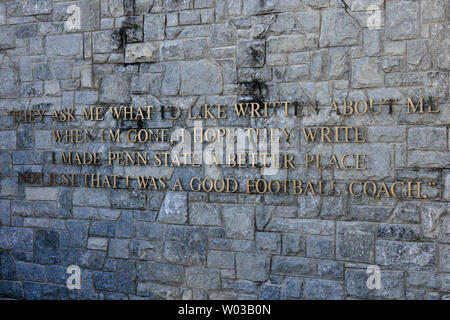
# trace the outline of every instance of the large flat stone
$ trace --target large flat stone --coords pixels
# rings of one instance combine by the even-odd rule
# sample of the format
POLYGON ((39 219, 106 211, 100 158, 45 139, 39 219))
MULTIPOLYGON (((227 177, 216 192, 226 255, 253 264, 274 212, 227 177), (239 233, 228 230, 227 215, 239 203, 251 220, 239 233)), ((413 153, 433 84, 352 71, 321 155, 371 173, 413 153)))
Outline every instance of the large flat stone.
POLYGON ((340 9, 327 9, 322 11, 322 20, 320 39, 320 47, 346 45, 354 45, 360 43, 360 33, 361 29, 352 17, 343 10, 339 8, 340 9))
POLYGON ((121 74, 119 75, 110 75, 102 77, 100 81, 100 92, 99 101, 105 103, 127 103, 131 102, 130 90, 131 80, 131 76, 126 74, 121 74))
POLYGON ((386 0, 386 23, 385 32, 388 39, 394 40, 411 39, 420 36, 420 24, 416 22, 419 20, 419 1, 399 0, 386 0))
POLYGON ((51 57, 74 58, 83 58, 83 36, 80 34, 68 34, 66 35, 58 35, 50 36, 46 37, 45 47, 47 57, 51 57))
POLYGON ((164 250, 164 257, 167 262, 183 264, 184 265, 203 265, 206 261, 207 232, 204 228, 198 227, 176 226, 168 226, 164 250))
POLYGON ((131 43, 126 45, 125 56, 125 62, 128 63, 147 62, 151 62, 158 61, 159 55, 158 56, 159 47, 156 43, 152 42, 145 42, 141 43, 131 43))
POLYGON ((218 94, 222 92, 222 86, 223 84, 222 75, 219 67, 211 62, 202 60, 204 61, 199 61, 185 62, 180 64, 181 79, 180 94, 183 95, 203 95, 218 94))

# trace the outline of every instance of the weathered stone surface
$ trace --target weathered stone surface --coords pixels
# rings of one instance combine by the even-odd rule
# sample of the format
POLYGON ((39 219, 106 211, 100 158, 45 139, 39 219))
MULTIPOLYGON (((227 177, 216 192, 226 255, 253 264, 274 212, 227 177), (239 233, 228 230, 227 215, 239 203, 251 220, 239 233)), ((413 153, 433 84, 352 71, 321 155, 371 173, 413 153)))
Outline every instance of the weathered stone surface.
POLYGON ((33 281, 37 281, 41 282, 45 281, 45 274, 43 266, 37 264, 19 261, 16 264, 16 270, 17 278, 18 280, 33 281))
POLYGON ((320 37, 320 43, 321 47, 329 46, 346 45, 351 45, 359 43, 359 37, 360 29, 358 25, 344 10, 340 9, 329 9, 322 12, 322 21, 320 37))
POLYGON ((189 287, 193 288, 206 289, 218 289, 220 285, 220 272, 217 270, 205 268, 192 267, 190 268, 186 268, 186 283, 189 287))
POLYGON ((151 62, 158 61, 158 55, 159 47, 155 43, 151 42, 145 42, 143 43, 134 43, 126 45, 125 56, 125 62, 128 63, 147 62, 151 62))
POLYGON ((440 271, 445 272, 449 272, 450 270, 450 245, 441 245, 439 248, 439 255, 440 271))
POLYGON ((259 299, 264 300, 281 300, 282 298, 282 287, 280 286, 276 286, 267 284, 263 284, 261 288, 261 292, 259 298, 259 299))
POLYGON ((217 268, 234 269, 235 265, 235 254, 232 252, 222 251, 210 250, 209 252, 208 250, 207 265, 209 267, 217 268))
POLYGON ((167 192, 163 203, 158 217, 158 221, 171 223, 182 224, 187 222, 187 195, 185 194, 174 192, 167 192))
POLYGON ((116 35, 112 30, 106 30, 104 31, 99 31, 93 32, 92 36, 93 50, 94 53, 106 53, 115 52, 119 50, 121 46, 120 42, 116 41, 117 36, 116 35))
POLYGON ((274 218, 267 226, 266 230, 273 231, 277 231, 286 232, 307 234, 320 235, 334 235, 334 222, 332 221, 309 219, 300 219, 278 218, 274 218))
POLYGON ((79 188, 75 190, 73 198, 73 204, 79 206, 109 206, 110 204, 109 200, 104 190, 98 189, 83 188, 79 188))
POLYGON ((307 257, 324 258, 334 258, 334 238, 318 236, 309 236, 307 239, 307 257))
POLYGON ((189 265, 202 265, 206 262, 206 257, 207 235, 206 230, 200 227, 174 226, 168 226, 166 240, 164 251, 164 256, 167 262, 189 265))
POLYGON ((19 78, 17 73, 16 70, 12 69, 0 69, 0 77, 5 80, 3 80, 0 85, 0 96, 3 98, 11 98, 18 97, 19 95, 20 88, 19 83, 19 78))
POLYGON ((80 0, 79 5, 81 12, 81 30, 95 30, 100 28, 100 0, 80 0))
POLYGON ((374 238, 374 226, 369 224, 348 222, 339 222, 337 225, 337 241, 336 245, 337 249, 336 256, 340 259, 351 261, 364 262, 374 262, 374 245, 375 247, 374 238))
POLYGON ((152 14, 148 15, 145 15, 144 20, 144 39, 147 40, 159 40, 164 39, 164 35, 165 15, 163 14, 152 14))
POLYGON ((34 262, 41 264, 57 264, 60 259, 60 241, 59 232, 52 230, 36 230, 35 232, 33 250, 34 262))
POLYGON ((377 87, 382 85, 384 80, 384 73, 380 67, 378 62, 373 58, 362 58, 360 59, 354 59, 352 62, 352 83, 354 88, 358 88, 377 87))
POLYGON ((432 41, 431 50, 434 63, 437 67, 443 70, 450 70, 450 58, 443 52, 448 52, 450 46, 449 25, 445 25, 443 29, 432 41))
POLYGON ((332 281, 324 280, 305 280, 305 298, 313 300, 339 300, 343 299, 344 295, 344 290, 341 283, 332 281))
POLYGON ((419 17, 419 3, 416 1, 399 0, 401 1, 391 0, 386 0, 386 25, 385 29, 387 38, 393 40, 409 39, 414 38, 420 35, 419 25, 413 17, 419 17))
POLYGON ((226 206, 225 206, 222 213, 223 217, 224 224, 227 237, 231 238, 240 239, 253 239, 254 233, 254 227, 253 223, 254 217, 254 207, 226 206))
POLYGON ((138 281, 152 281, 165 282, 169 284, 180 284, 184 282, 184 272, 183 267, 179 266, 172 265, 153 262, 138 262, 136 266, 137 276, 138 281))
POLYGON ((47 57, 76 58, 82 58, 83 54, 83 36, 80 34, 72 34, 68 35, 60 35, 50 36, 46 37, 45 45, 46 53, 47 57))
POLYGON ((15 36, 14 29, 10 27, 0 27, 0 49, 7 49, 14 48, 15 46, 15 36))
POLYGON ((182 63, 180 66, 181 77, 180 94, 187 95, 218 94, 222 92, 222 86, 223 82, 221 73, 218 67, 210 62, 206 61, 195 61, 187 63, 182 63))
POLYGON ((373 299, 377 298, 394 299, 400 299, 404 298, 404 291, 403 272, 397 271, 389 271, 381 270, 381 290, 374 289, 370 290, 367 286, 367 281, 370 275, 364 270, 350 269, 346 271, 346 285, 345 290, 347 295, 354 298, 363 299, 373 299))
POLYGON ((378 265, 399 270, 426 270, 435 268, 437 263, 437 247, 434 243, 420 242, 407 242, 385 241, 376 241, 376 262, 378 265))
POLYGON ((107 238, 91 237, 88 240, 87 248, 90 249, 95 250, 99 250, 106 251, 108 247, 108 240, 107 238))
POLYGON ((286 36, 272 37, 267 40, 266 45, 267 53, 271 54, 282 53, 288 53, 300 51, 305 51, 312 48, 316 46, 316 42, 315 39, 310 39, 302 35, 294 35, 292 36, 286 36))
POLYGON ((24 0, 23 3, 23 12, 25 16, 30 15, 32 15, 47 14, 52 12, 52 1, 50 0, 24 0))
POLYGON ((80 267, 84 268, 93 269, 102 269, 105 259, 106 254, 104 252, 92 251, 85 251, 79 258, 80 267))
POLYGON ((131 77, 125 74, 123 75, 105 76, 101 78, 100 83, 100 89, 99 101, 105 103, 127 103, 131 101, 130 91, 131 77))
POLYGON ((306 237, 302 235, 285 233, 282 237, 282 254, 285 255, 296 255, 294 256, 301 255, 305 255, 306 251, 306 237))
POLYGON ((254 281, 266 281, 269 275, 270 258, 266 255, 262 254, 242 253, 237 253, 236 258, 236 269, 238 278, 254 281))
POLYGON ((237 67, 263 67, 265 60, 265 42, 261 40, 254 40, 250 41, 241 41, 238 43, 237 56, 237 67))
POLYGON ((68 243, 65 244, 75 247, 85 247, 87 242, 88 235, 88 231, 90 223, 87 221, 70 220, 66 221, 66 226, 68 233, 68 240, 67 238, 68 243))
POLYGON ((192 203, 189 208, 189 218, 190 224, 196 225, 215 226, 221 226, 220 210, 218 206, 213 204, 196 203, 192 203))
POLYGON ((255 236, 256 242, 256 247, 259 252, 268 253, 273 253, 275 254, 280 253, 281 247, 281 238, 279 234, 266 232, 257 232, 255 236))
POLYGON ((0 248, 9 250, 13 250, 32 251, 33 243, 33 231, 30 229, 22 228, 4 227, 0 227, 0 248))
MULTIPOLYGON (((448 151, 450 43, 448 0, 348 0, 344 1, 326 0, 77 0, 9 0, 0 2, 0 265, 0 297, 18 299, 434 299, 450 299, 450 155, 448 151), (294 129, 289 136, 281 135, 280 153, 294 156, 295 169, 281 169, 271 176, 259 167, 188 166, 155 166, 154 160, 165 158, 179 142, 169 135, 176 129, 186 128, 192 134, 195 116, 203 117, 203 129, 226 128, 294 129), (366 143, 340 143, 321 141, 310 143, 298 138, 304 126, 335 128, 364 127, 366 143), (299 196, 285 193, 245 194, 246 179, 291 180, 311 181, 315 188, 299 196), (111 106, 153 107, 150 119, 137 120, 114 119, 108 110, 103 121, 91 121, 83 116, 83 107, 98 107, 104 111, 111 106), (237 193, 194 192, 188 187, 191 177, 236 178, 241 186, 237 193), (366 155, 365 170, 303 168, 307 154, 320 155, 323 166, 333 154, 351 164, 353 153, 366 155), (379 195, 357 196, 347 194, 350 181, 391 185, 395 181, 405 182, 401 198, 383 191, 379 195), (102 152, 102 165, 60 165, 60 151, 102 152), (90 188, 83 183, 84 174, 130 176, 132 188, 126 188, 124 178, 119 178, 119 188, 90 188), (233 108, 236 103, 257 102, 262 105, 258 112, 265 116, 265 102, 292 101, 287 117, 283 106, 268 106, 268 118, 253 115, 238 116, 233 108), (125 136, 130 129, 162 131, 166 129, 165 142, 130 143, 125 136), (87 143, 55 143, 53 130, 90 130, 87 143), (130 156, 137 152, 148 155, 150 165, 107 164, 108 152, 130 156), (135 176, 166 177, 166 188, 138 190, 135 176), (32 123, 15 121, 11 110, 46 110, 45 118, 32 123), (66 289, 66 266, 77 265, 82 269, 81 290, 66 289), (382 287, 378 290, 367 289, 368 265, 380 266, 382 287), (52 112, 75 107, 76 121, 57 121, 52 112), (41 183, 22 183, 16 176, 29 171, 43 173, 41 183), (319 195, 319 180, 328 188, 330 179, 335 181, 340 196, 319 195), (420 182, 424 198, 407 197, 407 182, 420 182), (408 97, 416 103, 423 96, 424 112, 408 113, 408 97), (358 101, 359 112, 368 100, 368 113, 343 114, 358 101), (121 129, 121 143, 110 142, 108 129, 121 129), (63 173, 76 173, 76 186, 64 185, 63 173), (439 103, 440 113, 428 112, 429 96, 439 103), (215 110, 203 106, 226 105, 226 117, 221 117, 215 110), (180 106, 181 116, 170 120, 174 114, 165 106, 180 106), (185 191, 171 190, 178 177, 185 191), (47 185, 52 172, 57 173, 57 184, 47 185), (328 112, 334 100, 340 112, 328 112), (380 7, 381 21, 370 8, 380 7), (318 115, 307 104, 318 104, 318 115), (99 141, 104 129, 105 142, 99 141)), ((275 152, 273 145, 267 150, 259 143, 257 152, 275 152)))
POLYGON ((233 45, 235 41, 235 31, 233 27, 229 25, 225 24, 215 24, 211 26, 211 30, 210 41, 212 47, 222 47, 226 46, 233 45))
POLYGON ((129 240, 121 239, 111 239, 109 245, 108 256, 115 258, 119 258, 126 259, 129 257, 129 240))
POLYGON ((271 269, 272 273, 286 275, 299 276, 312 275, 316 274, 316 263, 313 259, 298 257, 291 257, 275 256, 272 258, 272 262, 271 269))
POLYGON ((447 135, 446 128, 440 127, 415 127, 408 130, 408 148, 414 150, 442 150, 446 148, 447 142, 447 135))

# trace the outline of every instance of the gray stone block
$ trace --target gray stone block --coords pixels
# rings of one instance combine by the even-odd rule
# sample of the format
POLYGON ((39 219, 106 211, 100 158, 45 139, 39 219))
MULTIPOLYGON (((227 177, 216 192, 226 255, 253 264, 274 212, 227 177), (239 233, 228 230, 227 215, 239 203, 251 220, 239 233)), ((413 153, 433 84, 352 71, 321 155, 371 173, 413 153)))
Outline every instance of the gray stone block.
POLYGON ((2 226, 4 227, 0 227, 0 248, 8 250, 20 250, 29 252, 32 251, 33 245, 33 232, 31 229, 21 228, 6 227, 2 226))
POLYGON ((420 35, 419 25, 411 17, 419 18, 419 3, 415 1, 399 0, 401 1, 391 0, 386 0, 386 25, 385 30, 387 38, 392 40, 411 39, 420 35))
POLYGON ((55 264, 59 263, 60 259, 60 249, 59 232, 52 230, 36 230, 34 238, 33 252, 34 262, 41 264, 55 264))
POLYGON ((270 260, 269 256, 263 254, 243 253, 237 253, 236 258, 236 263, 237 277, 240 279, 255 281, 267 281, 269 274, 269 270, 270 260))
POLYGON ((368 277, 372 274, 367 274, 366 270, 353 270, 351 269, 346 271, 346 282, 345 286, 346 294, 350 297, 362 299, 373 299, 377 298, 390 299, 404 299, 404 291, 403 272, 395 271, 387 271, 381 270, 380 278, 381 280, 381 289, 368 289, 367 284, 368 277))
POLYGON ((158 263, 154 262, 137 262, 136 266, 137 276, 138 281, 156 281, 176 285, 182 284, 185 280, 184 271, 183 267, 174 265, 158 263))
POLYGON ((115 75, 105 76, 101 78, 100 83, 100 89, 99 101, 103 103, 127 103, 131 102, 130 89, 131 79, 131 75, 122 74, 120 75, 115 75))
POLYGON ((12 69, 0 69, 0 78, 4 80, 0 83, 0 96, 3 98, 15 98, 19 96, 20 91, 20 87, 18 74, 16 70, 12 69))
POLYGON ((158 217, 158 221, 170 223, 182 224, 187 222, 187 195, 182 193, 172 192, 167 192, 165 197, 158 217))
POLYGON ((261 290, 259 298, 261 300, 281 300, 282 298, 282 288, 281 286, 277 286, 266 284, 265 284, 261 286, 261 290))
POLYGON ((305 280, 305 298, 313 300, 342 300, 344 297, 344 292, 342 284, 339 282, 330 281, 326 280, 305 280))
POLYGON ((386 241, 377 241, 376 246, 376 262, 378 265, 399 270, 429 270, 437 267, 437 247, 434 243, 424 242, 408 242, 386 241))
POLYGON ((218 270, 203 268, 193 267, 189 267, 191 268, 186 268, 186 285, 192 288, 209 289, 218 289, 220 285, 220 273, 218 270))
POLYGON ((121 239, 111 239, 109 245, 108 256, 113 258, 117 258, 128 259, 129 257, 129 240, 121 239))
POLYGON ((217 268, 234 269, 235 265, 235 253, 233 252, 221 251, 211 250, 209 251, 208 252, 207 261, 207 265, 208 267, 217 268))
POLYGON ((196 203, 192 203, 189 207, 189 218, 190 224, 196 225, 215 226, 221 226, 220 210, 218 206, 213 204, 196 203))
POLYGON ((253 222, 254 218, 254 207, 233 206, 229 205, 223 207, 223 218, 226 234, 228 238, 243 239, 253 239, 254 235, 254 226, 253 222))
POLYGON ((164 39, 165 15, 163 14, 152 14, 148 15, 145 15, 144 20, 144 40, 160 40, 164 39))
POLYGON ((206 261, 207 233, 205 229, 200 227, 176 226, 171 224, 167 230, 166 240, 164 250, 164 256, 167 262, 189 265, 203 265, 206 261))
POLYGON ((337 250, 336 254, 337 258, 349 261, 364 262, 374 262, 374 226, 370 224, 346 222, 339 222, 337 225, 337 235, 336 244, 337 250))
POLYGON ((25 16, 34 15, 47 14, 51 13, 53 8, 52 5, 52 1, 50 0, 24 0, 23 3, 23 13, 25 16))
POLYGON ((16 268, 17 280, 45 282, 45 276, 44 267, 40 265, 36 264, 19 261, 16 264, 16 268))
POLYGON ((60 57, 67 58, 83 58, 83 36, 80 34, 70 34, 68 35, 58 35, 50 36, 46 37, 45 46, 46 52, 46 56, 52 58, 60 57))

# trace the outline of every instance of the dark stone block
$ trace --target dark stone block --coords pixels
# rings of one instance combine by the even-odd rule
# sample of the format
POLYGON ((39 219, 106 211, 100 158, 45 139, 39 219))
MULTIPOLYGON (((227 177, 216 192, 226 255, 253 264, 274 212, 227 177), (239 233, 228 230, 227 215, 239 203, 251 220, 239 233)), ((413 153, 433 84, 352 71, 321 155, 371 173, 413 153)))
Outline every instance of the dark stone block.
POLYGON ((168 262, 185 264, 188 265, 204 265, 206 260, 207 234, 207 230, 199 227, 175 226, 168 226, 167 237, 164 252, 164 257, 168 262))
POLYGON ((44 282, 45 280, 45 276, 44 267, 40 265, 32 263, 24 262, 18 262, 16 263, 16 267, 17 279, 19 280, 44 282))
POLYGON ((282 296, 282 290, 280 286, 276 286, 265 284, 261 287, 260 299, 263 300, 281 300, 282 296))
POLYGON ((66 218, 70 218, 71 216, 72 206, 71 191, 68 187, 64 189, 60 190, 58 202, 59 202, 59 206, 58 217, 63 219, 66 218))
POLYGON ((13 257, 7 252, 0 252, 0 279, 7 280, 14 280, 15 278, 15 263, 13 257))
POLYGON ((103 264, 105 259, 106 253, 102 252, 94 251, 87 251, 83 253, 79 259, 80 267, 84 268, 93 269, 98 269, 96 270, 102 269, 103 264))
POLYGON ((24 296, 24 294, 21 283, 19 282, 8 281, 4 281, 0 280, 0 296, 3 296, 9 298, 22 299, 24 296))
POLYGON ((31 148, 34 146, 33 129, 31 126, 27 125, 21 124, 18 129, 17 132, 17 148, 31 148))
POLYGON ((116 280, 117 278, 115 273, 107 272, 95 272, 94 275, 94 280, 95 288, 102 290, 108 290, 112 291, 116 290, 117 285, 116 284, 116 280))
POLYGON ((51 283, 60 284, 66 284, 67 279, 68 275, 66 272, 66 267, 60 266, 47 266, 46 269, 46 273, 47 281, 51 283))
POLYGON ((26 24, 22 25, 17 25, 16 27, 15 34, 17 38, 22 39, 27 38, 31 38, 37 36, 38 32, 38 25, 36 24, 26 24))
POLYGON ((41 287, 41 299, 44 300, 60 300, 62 297, 62 293, 66 291, 64 289, 68 290, 66 288, 53 285, 45 284, 44 283, 41 287))
POLYGON ((58 232, 53 230, 37 230, 35 233, 35 238, 33 250, 34 256, 34 262, 42 264, 55 264, 59 263, 60 259, 60 246, 59 242, 60 240, 58 232))
POLYGON ((126 237, 128 238, 133 236, 134 234, 133 213, 130 211, 124 211, 121 216, 117 223, 116 228, 116 236, 119 237, 126 237))
POLYGON ((30 229, 20 228, 4 227, 0 227, 0 248, 4 249, 8 249, 22 251, 31 251, 33 243, 33 231, 30 229))
POLYGON ((94 221, 92 224, 90 231, 91 236, 92 235, 99 236, 103 236, 114 237, 115 231, 115 223, 110 221, 94 221))
POLYGON ((66 221, 66 227, 69 233, 69 238, 68 239, 70 243, 70 246, 77 247, 86 247, 88 234, 89 225, 89 221, 68 220, 70 221, 66 221))
POLYGON ((24 296, 26 300, 39 300, 41 297, 41 285, 36 283, 28 282, 24 282, 23 284, 24 292, 24 296))

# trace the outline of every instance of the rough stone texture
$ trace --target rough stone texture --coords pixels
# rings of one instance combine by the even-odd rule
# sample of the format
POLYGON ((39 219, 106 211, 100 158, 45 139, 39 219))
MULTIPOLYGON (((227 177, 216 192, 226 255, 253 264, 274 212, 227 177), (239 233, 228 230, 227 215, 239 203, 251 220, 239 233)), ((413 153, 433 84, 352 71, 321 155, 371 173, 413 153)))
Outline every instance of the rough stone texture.
POLYGON ((420 24, 415 23, 415 19, 411 19, 411 17, 418 17, 419 11, 419 1, 398 0, 400 1, 392 0, 386 0, 386 35, 388 39, 396 40, 407 39, 411 39, 420 36, 420 24))
POLYGON ((9 0, 0 2, 0 299, 410 299, 450 299, 450 173, 449 132, 450 10, 448 0, 347 0, 348 13, 342 7, 342 1, 318 0, 160 0, 9 0), (127 129, 192 127, 194 122, 183 117, 172 121, 158 112, 161 106, 179 105, 184 111, 206 104, 224 103, 229 106, 242 101, 292 101, 302 108, 305 101, 319 104, 319 116, 285 117, 281 113, 267 119, 249 118, 207 119, 203 128, 225 127, 294 128, 342 125, 367 127, 368 142, 308 144, 294 132, 289 142, 283 141, 281 150, 296 155, 296 168, 279 171, 274 179, 330 180, 348 183, 354 180, 423 181, 422 191, 430 196, 426 199, 371 197, 267 194, 261 195, 167 191, 24 185, 17 181, 18 174, 26 171, 145 175, 180 179, 185 190, 192 176, 235 178, 242 183, 247 178, 261 178, 261 169, 121 166, 70 166, 52 162, 52 151, 102 152, 123 151, 168 152, 169 146, 160 142, 127 144, 123 135, 120 143, 55 143, 53 129, 127 129), (109 107, 122 105, 151 106, 158 110, 150 121, 123 121, 113 119, 109 111, 101 123, 81 119, 83 106, 109 107), (306 151, 327 156, 357 153, 368 154, 368 170, 302 169, 306 151), (344 100, 372 99, 375 111, 381 98, 394 99, 391 112, 386 105, 382 114, 338 116, 326 114, 332 100, 336 101, 342 111, 344 100), (7 112, 13 110, 58 110, 77 107, 77 122, 59 122, 46 115, 43 122, 17 124, 7 112), (82 270, 82 290, 66 289, 66 267, 77 264, 82 270), (368 265, 377 265, 381 272, 381 290, 371 290, 366 286, 368 265), (68 5, 80 6, 80 28, 67 30, 68 5), (367 28, 369 5, 382 7, 380 28, 367 28), (408 97, 424 97, 424 114, 407 114, 408 97), (433 115, 427 112, 430 96, 438 99, 441 112, 433 115))
POLYGON ((157 61, 158 55, 158 47, 154 44, 149 42, 147 43, 135 43, 126 45, 125 62, 127 63, 146 62, 150 62, 157 61))

